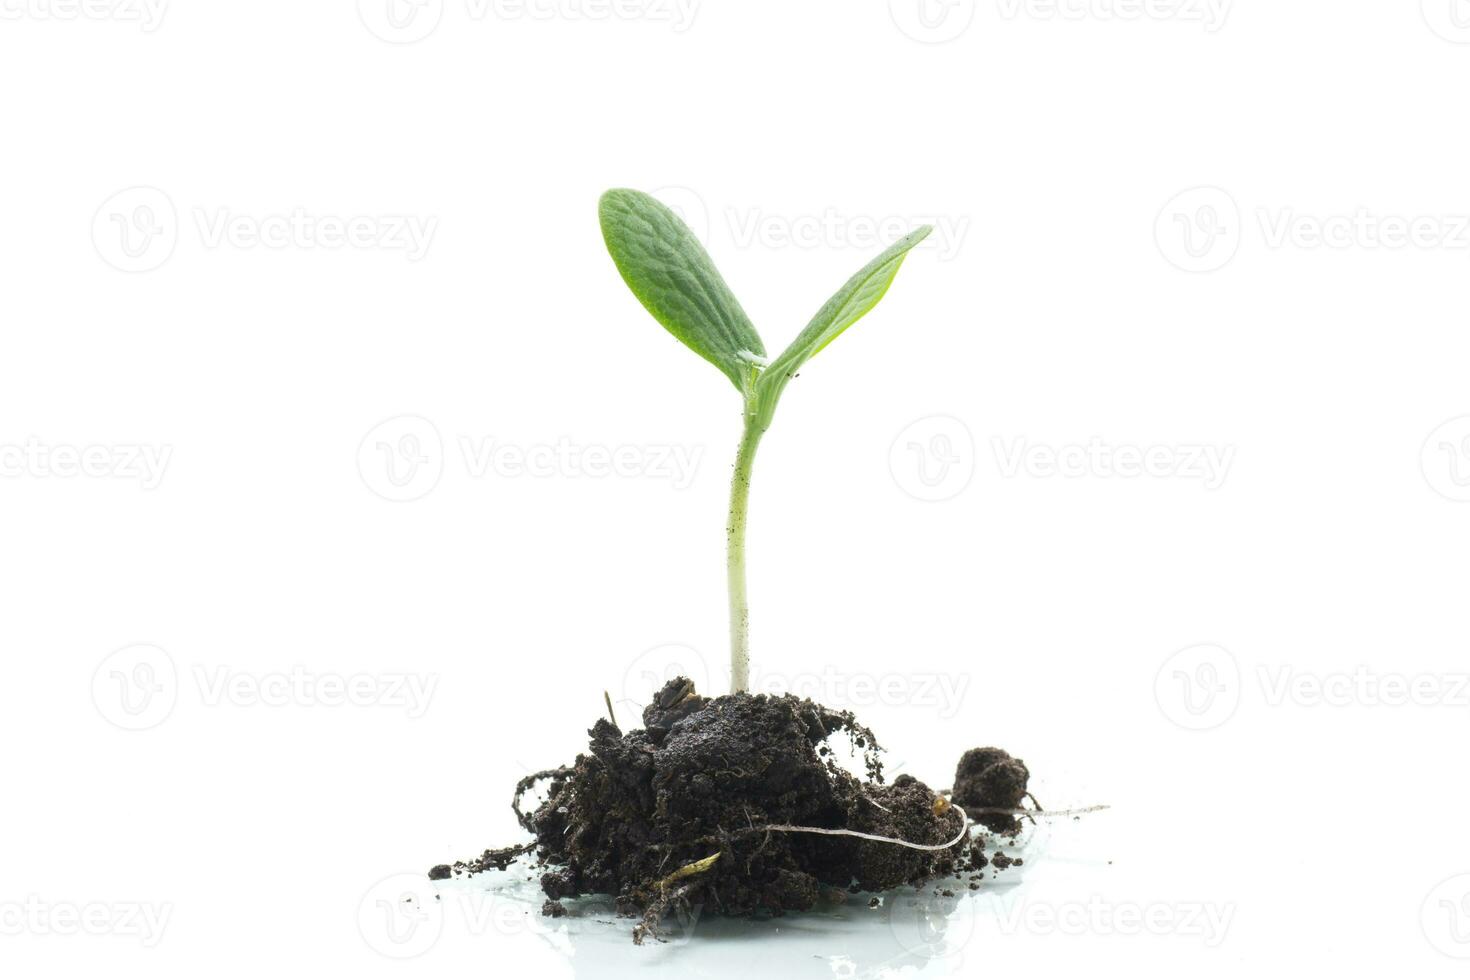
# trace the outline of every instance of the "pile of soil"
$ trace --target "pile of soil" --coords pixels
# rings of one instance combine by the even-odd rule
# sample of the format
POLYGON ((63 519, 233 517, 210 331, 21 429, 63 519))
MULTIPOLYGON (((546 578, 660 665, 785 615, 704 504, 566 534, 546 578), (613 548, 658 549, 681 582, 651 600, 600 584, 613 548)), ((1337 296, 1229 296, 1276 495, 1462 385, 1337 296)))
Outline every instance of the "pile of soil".
MULTIPOLYGON (((624 733, 607 718, 590 728, 590 748, 572 764, 532 775, 517 786, 513 807, 522 826, 535 836, 535 843, 487 852, 475 861, 431 869, 431 879, 505 868, 520 854, 533 850, 544 868, 545 915, 565 915, 560 899, 587 894, 614 895, 619 913, 636 917, 635 942, 656 934, 663 914, 702 904, 704 911, 736 916, 803 911, 851 892, 878 892, 980 869, 988 863, 955 806, 917 779, 904 774, 885 784, 874 736, 848 712, 837 712, 803 698, 739 693, 710 699, 698 695, 691 681, 679 677, 665 685, 642 715, 643 728, 624 733), (835 763, 830 740, 841 734, 863 755, 868 780, 862 780, 835 763), (921 851, 856 836, 811 831, 850 831, 919 844, 952 846, 921 851), (546 801, 527 814, 519 802, 534 785, 548 781, 546 801)), ((1010 811, 1020 808, 1029 774, 1024 765, 997 748, 967 751, 956 774, 953 799, 996 833, 1013 835, 1020 828, 1010 811)))

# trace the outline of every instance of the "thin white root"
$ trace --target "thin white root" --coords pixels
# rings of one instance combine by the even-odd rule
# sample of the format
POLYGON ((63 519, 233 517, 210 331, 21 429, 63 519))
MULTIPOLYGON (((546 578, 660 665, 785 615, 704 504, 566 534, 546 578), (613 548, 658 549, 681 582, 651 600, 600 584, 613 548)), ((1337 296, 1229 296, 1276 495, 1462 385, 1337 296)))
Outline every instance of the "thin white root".
POLYGON ((951 802, 950 806, 959 812, 962 818, 962 828, 954 838, 946 843, 937 845, 923 845, 902 840, 845 829, 820 828, 786 825, 768 825, 751 828, 746 832, 772 831, 854 837, 876 842, 891 844, 922 851, 940 851, 949 849, 967 838, 970 827, 970 820, 964 809, 951 802))
MULTIPOLYGON (((746 829, 746 833, 769 831, 816 834, 855 837, 876 842, 892 844, 922 851, 939 851, 951 848, 966 838, 972 824, 967 812, 951 800, 947 804, 961 814, 963 823, 960 833, 947 843, 938 845, 923 845, 897 839, 845 829, 818 828, 788 825, 765 825, 746 829)), ((1076 816, 1110 809, 1110 805, 1096 805, 1065 810, 1011 809, 1001 808, 982 808, 975 810, 976 814, 989 814, 1040 817, 1076 816)))
POLYGON ((887 807, 878 802, 866 794, 862 794, 864 799, 872 805, 885 812, 891 813, 892 811, 887 807))
POLYGON ((1059 810, 988 808, 979 808, 974 811, 978 814, 986 814, 1015 816, 1042 817, 1076 816, 1110 809, 1110 805, 1094 805, 1085 807, 1065 810, 1059 810))

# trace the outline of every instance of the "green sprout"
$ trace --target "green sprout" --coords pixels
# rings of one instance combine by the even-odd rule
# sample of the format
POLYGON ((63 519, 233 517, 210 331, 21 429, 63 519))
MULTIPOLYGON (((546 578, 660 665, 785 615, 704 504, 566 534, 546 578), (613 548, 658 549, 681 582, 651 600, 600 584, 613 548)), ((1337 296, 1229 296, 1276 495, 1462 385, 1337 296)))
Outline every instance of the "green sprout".
POLYGON ((926 225, 900 239, 850 279, 824 306, 784 352, 771 361, 756 330, 697 237, 673 211, 650 196, 634 190, 613 189, 602 196, 599 211, 606 247, 628 287, 653 317, 675 337, 726 375, 743 397, 744 430, 736 456, 727 523, 727 573, 729 594, 732 692, 749 689, 749 612, 745 565, 745 542, 751 474, 755 453, 787 385, 805 363, 875 307, 889 289, 907 254, 933 231, 926 225))

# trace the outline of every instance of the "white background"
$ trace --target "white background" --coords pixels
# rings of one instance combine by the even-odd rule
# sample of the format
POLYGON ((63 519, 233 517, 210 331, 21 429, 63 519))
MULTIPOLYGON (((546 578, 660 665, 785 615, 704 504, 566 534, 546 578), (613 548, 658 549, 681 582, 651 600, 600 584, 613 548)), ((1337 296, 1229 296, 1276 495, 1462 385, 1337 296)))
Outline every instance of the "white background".
POLYGON ((1465 86, 1470 77, 1470 5, 1458 2, 1036 2, 627 2, 618 8, 430 2, 391 25, 382 2, 130 3, 0 0, 3 160, 0 549, 7 791, 0 851, 0 960, 12 976, 497 975, 1078 975, 1106 969, 1154 978, 1334 970, 1461 976, 1470 941, 1470 843, 1464 834, 1470 442, 1465 86), (878 310, 809 365, 789 391, 757 462, 750 541, 756 681, 853 708, 887 740, 893 765, 944 787, 963 748, 1000 743, 1025 758, 1049 807, 1109 802, 1111 812, 1050 827, 1012 886, 928 916, 920 945, 892 915, 852 909, 749 926, 698 923, 689 942, 637 951, 623 922, 539 920, 524 893, 458 890, 392 943, 377 903, 434 864, 523 839, 505 803, 522 773, 572 759, 609 690, 628 719, 668 661, 723 683, 723 511, 739 401, 726 381, 660 330, 625 290, 600 243, 595 200, 610 185, 654 190, 687 213, 774 351, 882 244, 923 220, 941 224, 878 310), (598 476, 583 464, 621 446, 626 473, 598 476), (686 481, 660 463, 672 448, 698 458, 686 481))

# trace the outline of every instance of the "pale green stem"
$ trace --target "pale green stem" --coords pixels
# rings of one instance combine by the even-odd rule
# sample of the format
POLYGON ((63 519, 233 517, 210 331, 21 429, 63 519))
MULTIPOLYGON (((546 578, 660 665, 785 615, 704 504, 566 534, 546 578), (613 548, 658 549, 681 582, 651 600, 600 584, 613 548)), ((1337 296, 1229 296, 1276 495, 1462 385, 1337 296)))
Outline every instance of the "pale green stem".
POLYGON ((747 411, 744 434, 737 452, 731 488, 729 515, 727 529, 727 570, 730 613, 731 663, 731 689, 734 693, 749 691, 749 615, 745 563, 745 543, 751 471, 756 450, 764 431, 751 412, 747 411))

